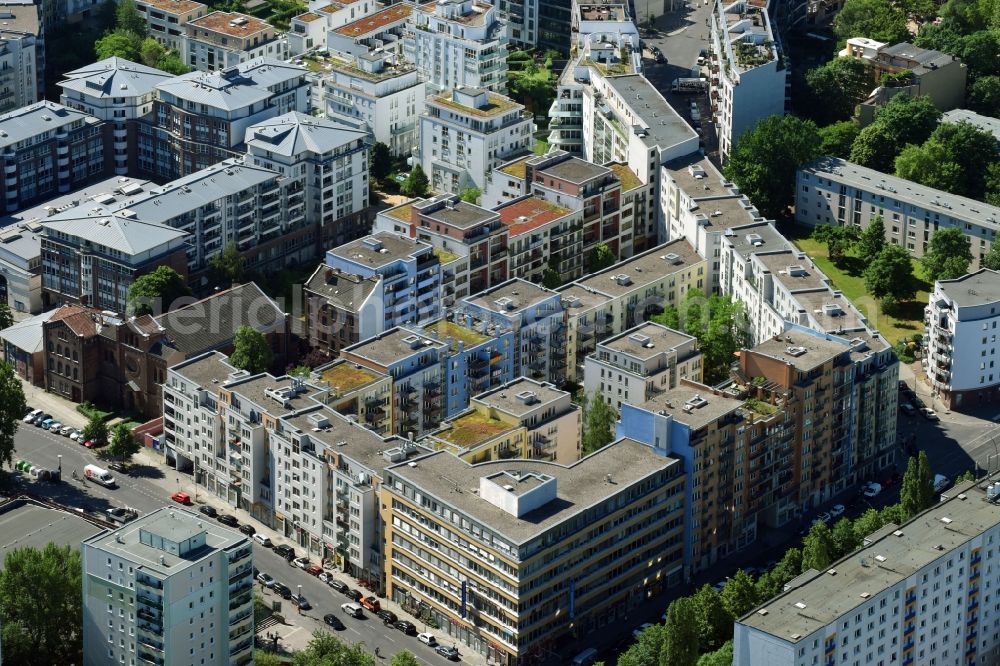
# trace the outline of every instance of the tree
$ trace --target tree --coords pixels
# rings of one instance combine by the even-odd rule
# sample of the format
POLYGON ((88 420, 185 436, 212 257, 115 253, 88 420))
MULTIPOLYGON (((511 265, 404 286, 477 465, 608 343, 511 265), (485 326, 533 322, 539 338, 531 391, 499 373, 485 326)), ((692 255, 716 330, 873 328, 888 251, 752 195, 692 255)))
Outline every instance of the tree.
POLYGON ((933 481, 934 477, 927 455, 925 451, 920 451, 917 462, 917 477, 918 481, 917 485, 918 495, 920 502, 920 511, 924 510, 936 504, 938 500, 933 481))
POLYGON ((419 666, 419 663, 413 654, 405 650, 404 650, 392 656, 390 662, 390 666, 419 666))
POLYGON ((835 265, 841 265, 849 252, 858 239, 860 232, 856 226, 821 225, 815 228, 812 233, 812 238, 827 245, 829 258, 835 265))
POLYGON ((720 647, 732 637, 733 617, 726 608, 720 594, 706 583, 695 594, 691 596, 696 614, 700 639, 700 652, 712 651, 720 647))
POLYGON ((972 260, 969 239, 960 228, 951 227, 937 230, 931 237, 927 250, 921 260, 925 278, 932 282, 939 280, 953 279, 966 274, 968 267, 972 260))
POLYGON ((372 146, 370 156, 370 165, 371 177, 380 183, 384 181, 391 174, 393 165, 391 153, 389 148, 386 144, 376 141, 372 146))
POLYGON ((481 196, 481 191, 475 187, 467 187, 459 195, 461 200, 472 204, 476 204, 481 196))
POLYGON ((878 511, 873 509, 869 509, 855 520, 853 525, 856 537, 859 543, 863 541, 863 539, 881 528, 883 524, 881 517, 878 511))
POLYGON ((921 146, 907 146, 896 160, 896 175, 932 187, 970 198, 983 200, 986 193, 989 167, 999 161, 996 140, 990 132, 986 132, 967 122, 940 124, 921 146))
POLYGON ((600 393, 596 392, 587 401, 585 408, 585 424, 582 444, 584 455, 592 453, 611 443, 615 437, 615 424, 618 419, 617 410, 609 404, 600 393))
POLYGON ((968 68, 971 79, 1000 74, 1000 31, 980 30, 963 37, 959 55, 968 68))
POLYGON ((616 261, 615 256, 607 244, 602 242, 597 244, 592 251, 589 261, 589 272, 592 273, 598 272, 613 265, 616 261))
POLYGON ((858 255, 865 264, 869 264, 877 258, 886 245, 885 234, 885 227, 881 216, 877 216, 870 221, 868 226, 859 235, 855 245, 858 255))
POLYGON ((850 119, 830 124, 818 130, 821 141, 821 154, 847 159, 850 155, 851 147, 862 129, 850 119))
POLYGON ((116 27, 120 30, 134 34, 142 38, 146 37, 148 32, 148 26, 146 21, 139 13, 133 0, 118 0, 118 4, 116 12, 116 27))
POLYGON ((229 243, 222 251, 211 256, 208 263, 210 268, 218 279, 232 283, 241 283, 245 277, 245 260, 239 251, 235 243, 229 243))
POLYGON ((803 540, 802 557, 802 566, 804 570, 813 569, 820 571, 826 570, 832 561, 833 544, 831 532, 825 522, 817 520, 811 526, 808 533, 803 540))
POLYGON ((108 430, 106 420, 96 415, 90 418, 88 422, 84 427, 81 433, 85 441, 104 442, 108 441, 108 430))
POLYGON ((833 547, 832 558, 837 559, 852 552, 857 549, 861 542, 857 539, 851 519, 846 518, 842 518, 835 523, 831 533, 831 542, 833 547))
POLYGON ((418 164, 414 166, 406 180, 402 184, 400 189, 403 194, 410 197, 423 197, 428 193, 429 187, 429 182, 426 175, 421 166, 418 164))
POLYGON ((876 299, 890 299, 895 302, 912 298, 915 294, 913 271, 911 258, 907 251, 898 245, 889 244, 885 246, 877 256, 869 264, 864 271, 865 289, 876 299))
POLYGON ((14 436, 27 408, 22 385, 10 364, 6 362, 0 361, 0 467, 5 463, 9 466, 12 465, 15 448, 14 436))
POLYGON ((651 316, 650 321, 675 330, 680 330, 680 317, 678 309, 672 305, 667 305, 661 314, 651 316))
POLYGON ((807 86, 812 102, 809 106, 811 116, 820 125, 847 120, 854 116, 856 106, 867 98, 872 87, 868 65, 860 59, 851 57, 838 57, 807 72, 805 77, 807 86))
POLYGON ((895 160, 895 174, 900 177, 933 188, 948 192, 955 192, 962 187, 963 174, 960 167, 948 159, 947 150, 940 144, 929 140, 921 145, 907 145, 895 160))
POLYGON ((821 156, 819 132, 814 122, 791 116, 771 116, 762 120, 738 140, 724 168, 725 176, 739 186, 764 216, 771 218, 780 216, 793 201, 796 170, 801 165, 821 156))
POLYGON ((956 485, 964 482, 975 481, 975 476, 971 470, 967 470, 956 477, 954 481, 956 485))
POLYGON ((285 662, 278 654, 271 652, 267 652, 260 650, 255 650, 254 655, 254 662, 255 666, 284 666, 285 662))
POLYGON ((184 64, 179 54, 174 50, 169 50, 158 62, 156 66, 159 69, 170 74, 179 75, 190 72, 191 68, 184 64))
POLYGON ((146 65, 152 67, 156 67, 161 60, 165 57, 168 51, 160 42, 153 38, 147 37, 141 42, 140 51, 141 62, 146 65))
POLYGON ((734 618, 738 618, 746 614, 758 604, 758 600, 753 578, 741 569, 727 579, 720 595, 722 603, 727 612, 734 618))
POLYGON ((128 290, 128 309, 135 316, 169 311, 175 304, 177 300, 192 294, 185 279, 175 270, 168 266, 160 266, 153 271, 139 277, 133 281, 128 290))
POLYGON ((1000 243, 994 242, 988 252, 980 258, 980 267, 995 270, 1000 270, 1000 243))
POLYGON ((936 109, 928 97, 912 97, 906 94, 897 94, 876 112, 875 121, 860 132, 852 147, 850 161, 884 172, 891 172, 896 158, 907 144, 922 144, 933 132, 937 126, 942 113, 936 109))
POLYGON ((864 37, 891 44, 909 41, 910 35, 906 25, 907 19, 905 12, 898 6, 883 0, 847 0, 834 19, 833 28, 841 43, 852 37, 864 37))
POLYGON ((296 653, 292 661, 293 666, 375 666, 375 660, 373 656, 365 652, 361 644, 347 644, 331 634, 316 629, 305 650, 296 653))
POLYGON ((237 330, 234 342, 234 350, 228 361, 234 366, 247 371, 254 375, 266 371, 271 365, 273 358, 272 351, 268 342, 263 334, 250 326, 244 325, 237 330))
POLYGON ((0 576, 0 618, 4 661, 16 664, 61 664, 82 663, 82 635, 80 623, 67 620, 82 617, 82 565, 79 551, 67 546, 60 546, 50 543, 42 549, 30 547, 18 548, 7 554, 0 576))
POLYGON ((967 108, 984 115, 996 114, 1000 106, 1000 76, 984 76, 973 81, 967 92, 967 108))
POLYGON ((140 451, 142 447, 141 443, 135 436, 131 430, 124 422, 120 422, 113 429, 108 453, 124 462, 140 451))
POLYGON ((99 60, 113 57, 117 57, 137 62, 140 58, 141 39, 136 34, 123 31, 114 31, 97 40, 94 44, 95 54, 99 60))
POLYGON ((704 654, 697 660, 697 666, 732 666, 733 662, 733 642, 731 638, 715 651, 704 654))
POLYGON ((664 628, 664 638, 659 658, 659 666, 693 666, 697 663, 699 639, 698 630, 692 599, 685 597, 681 597, 671 602, 667 610, 667 616, 664 628))
POLYGON ((547 288, 554 290, 562 286, 562 279, 559 273, 554 269, 548 266, 543 273, 542 280, 542 285, 547 288))
POLYGON ((709 298, 708 307, 709 317, 707 326, 704 332, 699 338, 699 345, 703 355, 703 369, 704 381, 711 384, 721 381, 727 377, 736 352, 748 344, 748 324, 745 304, 729 295, 713 295, 709 298))
POLYGON ((8 304, 4 302, 5 303, 0 303, 0 330, 8 328, 14 324, 13 314, 8 304))
POLYGON ((658 666, 660 662, 660 656, 662 652, 665 639, 666 629, 664 625, 655 624, 639 634, 638 640, 634 643, 623 653, 617 659, 617 666, 658 666))
POLYGON ((900 489, 900 505, 906 517, 909 518, 920 512, 921 508, 920 504, 921 500, 919 487, 918 468, 918 462, 916 457, 910 456, 907 463, 907 467, 904 473, 900 489))

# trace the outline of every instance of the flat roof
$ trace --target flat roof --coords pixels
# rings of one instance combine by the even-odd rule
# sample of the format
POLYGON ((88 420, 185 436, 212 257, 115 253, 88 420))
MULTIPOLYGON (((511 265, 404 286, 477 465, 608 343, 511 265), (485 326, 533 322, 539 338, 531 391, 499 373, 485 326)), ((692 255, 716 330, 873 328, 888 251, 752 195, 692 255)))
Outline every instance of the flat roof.
POLYGON ((530 195, 502 205, 495 210, 500 216, 501 221, 509 228, 509 232, 512 237, 527 233, 572 213, 570 209, 551 202, 537 195, 530 195))
POLYGON ((539 382, 523 376, 499 387, 475 396, 474 400, 515 416, 520 416, 537 409, 541 406, 569 395, 566 391, 561 390, 546 382, 539 382), (535 401, 530 403, 518 398, 518 394, 523 396, 525 392, 533 393, 535 401))
MULTIPOLYGON (((462 200, 443 206, 432 212, 419 211, 425 218, 462 229, 467 229, 496 219, 497 213, 462 200)), ((406 221, 410 221, 407 216, 406 221)))
POLYGON ((384 367, 390 366, 397 362, 416 354, 423 353, 428 347, 440 352, 448 346, 445 342, 429 336, 417 334, 410 330, 396 327, 382 334, 357 343, 342 350, 352 355, 370 360, 384 367), (415 342, 403 342, 411 338, 415 338, 415 342))
POLYGON ((593 289, 576 283, 572 283, 560 289, 559 293, 563 307, 572 316, 576 310, 584 312, 593 307, 605 304, 612 300, 612 297, 607 294, 598 292, 593 289))
POLYGON ((71 512, 48 507, 30 500, 15 499, 0 504, 0 534, 4 534, 0 547, 0 569, 8 554, 17 548, 32 547, 41 549, 51 542, 59 546, 69 546, 75 550, 79 550, 81 542, 102 533, 104 529, 71 512))
POLYGON ((942 122, 955 123, 966 122, 971 124, 980 130, 991 133, 1000 142, 1000 119, 982 115, 966 109, 954 109, 943 113, 942 122))
POLYGON ((810 258, 790 250, 780 252, 760 253, 755 255, 756 260, 762 264, 774 277, 791 291, 807 289, 819 289, 827 287, 829 283, 828 279, 813 264, 810 258))
POLYGON ((214 351, 188 360, 171 367, 170 369, 205 390, 213 391, 213 384, 223 384, 231 374, 238 370, 229 364, 226 355, 218 351, 214 351))
POLYGON ((401 3, 392 6, 335 29, 333 32, 347 37, 362 37, 382 30, 395 23, 403 21, 411 15, 413 7, 409 4, 401 3))
POLYGON ((306 390, 282 402, 270 397, 265 391, 292 387, 296 379, 290 376, 276 377, 266 372, 249 378, 236 380, 227 384, 226 388, 261 407, 264 411, 273 416, 280 417, 292 412, 304 409, 316 403, 309 397, 318 387, 310 385, 305 386, 306 390))
POLYGON ((205 16, 190 21, 187 25, 233 37, 246 38, 268 30, 273 30, 273 26, 265 21, 249 15, 236 12, 215 11, 205 16))
POLYGON ((576 284, 590 288, 613 297, 620 296, 642 287, 660 280, 666 275, 689 269, 694 265, 704 261, 686 239, 676 239, 612 266, 600 272, 578 280, 576 284), (618 276, 628 276, 628 283, 623 285, 618 276), (664 259, 672 254, 677 256, 664 259))
POLYGON ((840 158, 825 156, 800 167, 798 171, 853 186, 861 190, 933 211, 939 211, 943 215, 969 221, 990 229, 996 230, 1000 224, 1000 207, 952 194, 858 165, 840 158))
POLYGON ((627 354, 645 360, 666 352, 685 344, 694 341, 694 337, 667 327, 651 322, 647 322, 597 344, 599 349, 605 348, 627 354), (632 336, 641 336, 649 339, 641 344, 632 336))
POLYGON ((520 427, 520 424, 512 424, 493 418, 487 414, 472 409, 441 424, 444 428, 433 433, 433 437, 465 450, 472 449, 481 444, 520 427))
POLYGON ((672 417, 676 421, 684 424, 695 431, 733 412, 743 408, 744 401, 726 396, 714 394, 709 386, 684 380, 675 387, 657 395, 641 404, 640 408, 653 413, 661 412, 672 417), (685 412, 685 407, 690 403, 700 405, 685 412))
POLYGON ((137 4, 145 5, 169 12, 174 13, 187 13, 207 6, 205 4, 191 0, 137 0, 137 4))
POLYGON ((630 170, 627 164, 619 163, 608 163, 606 167, 615 173, 622 185, 622 191, 623 193, 644 185, 637 175, 630 170))
POLYGON ((681 463, 676 459, 659 455, 650 447, 630 439, 621 439, 570 465, 531 460, 504 460, 484 462, 473 465, 446 451, 438 451, 417 459, 414 466, 404 463, 387 468, 392 474, 450 505, 517 544, 523 544, 596 505, 622 492, 632 485, 651 475, 681 463), (477 495, 481 479, 504 471, 516 472, 518 476, 528 473, 542 474, 556 479, 556 499, 518 518, 477 495), (613 483, 606 480, 610 471, 613 483))
POLYGON ((980 269, 980 270, 953 280, 941 280, 937 283, 942 291, 955 303, 960 307, 970 307, 994 303, 1000 300, 1000 272, 988 269, 980 269))
POLYGON ((613 21, 620 22, 628 19, 628 14, 625 5, 616 3, 603 3, 597 2, 595 3, 583 4, 579 5, 579 13, 582 20, 587 21, 613 21))
POLYGON ((768 338, 749 350, 790 364, 800 371, 807 372, 848 351, 849 347, 843 342, 824 337, 820 334, 811 334, 797 330, 787 330, 777 338, 768 338), (793 356, 792 349, 797 349, 793 356))
POLYGON ((812 317, 823 332, 839 335, 849 338, 857 337, 857 330, 867 330, 861 314, 847 298, 829 288, 823 288, 810 291, 798 291, 793 294, 794 302, 812 317), (841 313, 828 312, 823 308, 828 305, 834 305, 839 306, 841 313))
POLYGON ((695 199, 733 195, 733 186, 724 185, 727 181, 707 157, 695 153, 671 161, 665 164, 664 168, 670 176, 687 195, 695 199))
POLYGON ((891 58, 903 58, 918 63, 909 69, 918 74, 945 66, 956 60, 954 56, 935 50, 922 48, 907 42, 901 42, 893 45, 888 45, 879 50, 879 55, 885 55, 891 58))
POLYGON ((528 154, 505 163, 497 168, 500 171, 509 176, 524 180, 526 176, 526 170, 525 166, 527 161, 537 157, 535 154, 528 154))
POLYGON ((551 298, 557 292, 518 278, 510 280, 491 289, 463 299, 467 303, 473 304, 490 311, 500 312, 506 314, 513 314, 551 298), (509 299, 515 306, 510 310, 502 310, 496 305, 496 301, 504 298, 509 299))
POLYGON ((639 74, 606 77, 607 84, 614 89, 630 107, 635 115, 642 118, 644 126, 648 131, 643 140, 646 145, 663 148, 673 146, 691 139, 697 140, 698 134, 667 102, 655 87, 643 76, 639 74))
POLYGON ((773 636, 787 643, 796 644, 862 606, 874 602, 873 597, 911 577, 934 563, 951 557, 952 551, 1000 523, 1000 507, 986 500, 985 491, 973 482, 963 482, 944 493, 945 499, 900 526, 889 525, 873 535, 870 544, 832 564, 825 572, 818 572, 800 585, 768 600, 738 620, 740 624, 773 636))
POLYGON ((453 99, 453 92, 430 96, 426 99, 426 103, 433 103, 449 109, 458 113, 467 114, 478 117, 494 117, 515 109, 523 109, 524 107, 510 98, 495 92, 465 88, 460 90, 466 94, 475 95, 483 91, 487 96, 487 104, 481 107, 468 106, 453 99))
POLYGON ((451 351, 457 351, 458 342, 463 342, 467 348, 474 347, 486 342, 492 338, 459 324, 444 319, 440 319, 427 325, 423 329, 423 334, 441 341, 446 341, 451 337, 451 351))
POLYGON ((330 249, 327 253, 345 260, 371 268, 380 268, 395 262, 411 258, 415 252, 423 247, 429 247, 426 243, 397 234, 388 232, 378 232, 362 238, 330 249), (373 240, 378 245, 372 245, 373 240))
POLYGON ((385 375, 343 359, 338 359, 330 365, 317 370, 318 380, 337 390, 339 394, 345 394, 384 378, 385 375))
POLYGON ((761 216, 744 195, 735 195, 727 197, 723 197, 696 201, 699 206, 697 213, 703 215, 707 222, 703 226, 710 231, 716 232, 746 225, 760 220, 761 216))
POLYGON ((610 169, 576 157, 572 157, 545 167, 536 169, 535 174, 544 174, 576 184, 581 184, 612 173, 610 169))
POLYGON ((763 252, 771 252, 792 249, 792 245, 774 227, 771 222, 758 222, 743 226, 730 228, 725 235, 725 239, 739 255, 745 258, 752 254, 763 252))

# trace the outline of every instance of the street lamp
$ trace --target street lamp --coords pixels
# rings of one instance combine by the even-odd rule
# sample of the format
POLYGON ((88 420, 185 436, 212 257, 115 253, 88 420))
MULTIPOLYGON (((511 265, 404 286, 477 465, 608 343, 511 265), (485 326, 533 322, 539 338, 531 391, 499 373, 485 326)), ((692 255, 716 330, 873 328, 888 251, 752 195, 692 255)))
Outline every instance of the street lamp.
POLYGON ((63 457, 60 453, 58 456, 57 454, 58 462, 58 470, 61 477, 62 466, 61 464, 62 462, 62 457, 63 457))

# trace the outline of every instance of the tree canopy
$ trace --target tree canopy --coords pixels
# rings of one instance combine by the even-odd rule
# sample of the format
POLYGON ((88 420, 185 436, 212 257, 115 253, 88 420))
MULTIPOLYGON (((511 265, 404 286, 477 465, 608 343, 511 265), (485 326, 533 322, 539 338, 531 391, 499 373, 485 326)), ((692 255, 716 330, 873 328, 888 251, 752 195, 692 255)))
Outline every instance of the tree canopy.
POLYGON ((0 303, 0 330, 6 329, 14 324, 13 314, 10 307, 7 303, 0 303))
POLYGON ((461 200, 472 204, 476 204, 481 196, 481 191, 475 187, 466 187, 459 195, 461 200))
POLYGON ((877 216, 871 220, 866 228, 861 231, 855 244, 858 255, 867 265, 876 259, 886 245, 885 232, 885 227, 881 216, 877 216))
POLYGON ((423 197, 429 192, 429 181, 421 165, 417 164, 413 168, 407 178, 402 184, 400 189, 403 194, 410 197, 423 197))
POLYGON ((349 644, 327 632, 316 630, 306 649, 294 654, 292 662, 293 666, 375 666, 375 658, 365 651, 362 644, 349 644))
POLYGON ((821 571, 826 570, 834 559, 833 542, 832 535, 826 523, 817 519, 810 527, 808 534, 803 538, 802 557, 802 570, 814 569, 821 571))
POLYGON ((104 442, 108 442, 108 429, 106 421, 97 414, 91 416, 88 422, 83 428, 81 432, 85 441, 104 442))
POLYGON ((953 279, 966 274, 973 257, 970 248, 970 240, 961 229, 954 227, 940 229, 932 234, 927 250, 921 260, 924 276, 930 281, 953 279))
POLYGON ((389 148, 386 144, 377 141, 371 146, 370 161, 370 167, 371 177, 377 181, 381 182, 388 178, 392 171, 393 166, 391 153, 389 148))
POLYGON ((851 161, 873 169, 890 173, 896 158, 908 144, 922 144, 933 132, 937 126, 942 113, 935 108, 928 97, 912 97, 906 94, 897 94, 877 110, 874 122, 860 132, 853 145, 850 156, 851 161))
POLYGON ((16 375, 13 368, 9 363, 0 361, 0 467, 4 464, 12 465, 15 448, 14 436, 21 421, 27 410, 22 384, 16 375))
POLYGON ((141 38, 147 37, 148 31, 148 24, 137 9, 134 0, 118 0, 116 12, 116 25, 118 29, 135 34, 141 38))
POLYGON ((987 76, 976 79, 967 89, 967 107, 971 110, 984 115, 996 114, 1000 108, 1000 76, 987 76))
POLYGON ((114 428, 112 432, 109 448, 109 454, 125 462, 141 450, 142 445, 125 422, 119 422, 114 428))
POLYGON ((834 18, 833 27, 835 33, 841 42, 853 37, 864 37, 891 44, 909 41, 910 34, 907 28, 907 17, 905 12, 899 5, 881 0, 847 0, 834 18))
POLYGON ((889 296, 895 302, 911 298, 915 295, 916 291, 914 281, 911 257, 905 249, 898 245, 888 244, 882 248, 878 255, 868 263, 864 273, 865 287, 869 294, 877 299, 884 299, 889 296))
POLYGON ((853 226, 825 225, 818 225, 812 232, 812 238, 827 245, 829 258, 836 265, 841 265, 847 255, 857 242, 860 233, 857 227, 853 226))
POLYGON ((748 344, 748 323, 745 305, 734 297, 714 294, 708 297, 696 289, 690 289, 680 307, 667 306, 661 314, 653 315, 650 320, 661 325, 684 332, 697 338, 703 357, 703 381, 712 385, 726 378, 735 353, 748 344))
POLYGON ((967 122, 954 123, 940 123, 923 145, 908 145, 895 160, 896 175, 931 187, 978 200, 984 200, 987 188, 987 176, 990 166, 1000 161, 996 140, 991 133, 981 130, 967 122))
POLYGON ((615 256, 609 246, 605 243, 601 242, 596 245, 592 251, 589 261, 589 272, 593 273, 598 272, 613 265, 616 261, 615 256))
POLYGON ((175 270, 168 266, 159 266, 153 271, 135 279, 129 287, 127 300, 129 312, 136 316, 166 312, 177 306, 176 301, 182 298, 191 296, 191 291, 185 279, 175 270))
POLYGON ((820 152, 824 155, 828 155, 845 159, 849 158, 852 146, 861 129, 856 123, 850 120, 835 122, 818 129, 821 142, 820 152))
POLYGON ((273 354, 267 339, 261 332, 248 325, 244 325, 237 330, 234 342, 234 349, 229 361, 233 366, 247 371, 253 374, 264 372, 270 367, 273 359, 273 354))
POLYGON ((671 602, 667 610, 667 617, 664 626, 664 638, 659 661, 660 666, 695 666, 699 655, 698 648, 700 641, 696 619, 696 612, 693 601, 688 597, 681 597, 671 602))
POLYGON ((618 419, 618 412, 598 391, 587 399, 584 411, 585 415, 585 420, 582 445, 584 455, 590 454, 611 443, 615 439, 616 423, 618 419))
POLYGON ((856 106, 867 98, 872 86, 868 65, 860 59, 851 57, 838 57, 807 72, 805 78, 811 101, 808 106, 810 115, 819 125, 826 125, 833 122, 848 120, 854 116, 856 106))
POLYGON ((1000 242, 994 242, 988 252, 980 259, 980 267, 1000 271, 1000 242))
POLYGON ((245 260, 235 243, 230 242, 221 251, 211 256, 208 263, 210 268, 218 280, 230 283, 241 283, 246 275, 245 260))

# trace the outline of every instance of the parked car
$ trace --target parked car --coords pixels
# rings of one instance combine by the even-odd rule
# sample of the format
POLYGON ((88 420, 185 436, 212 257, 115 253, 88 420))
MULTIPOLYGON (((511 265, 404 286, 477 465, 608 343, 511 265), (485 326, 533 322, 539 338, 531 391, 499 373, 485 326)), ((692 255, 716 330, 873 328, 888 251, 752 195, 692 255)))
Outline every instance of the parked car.
POLYGON ((33 418, 31 422, 33 425, 40 426, 44 421, 52 419, 51 415, 44 412, 41 412, 33 418))
POLYGON ((329 584, 334 576, 328 572, 325 571, 318 574, 318 579, 322 582, 329 584))
POLYGON ((830 513, 826 512, 821 512, 823 513, 818 514, 813 522, 818 522, 829 523, 832 518, 830 513))
POLYGON ((45 430, 48 430, 53 423, 59 423, 51 417, 48 417, 41 421, 40 427, 45 430))
POLYGON ((115 461, 117 462, 112 462, 108 464, 109 470, 118 472, 123 474, 126 470, 126 466, 123 463, 115 461))
POLYGON ((215 518, 218 516, 218 512, 213 506, 204 505, 199 507, 199 512, 211 518, 215 518))
POLYGON ((310 565, 310 563, 307 557, 300 557, 289 561, 289 565, 297 567, 304 570, 310 565))
POLYGON ((395 622, 391 623, 393 627, 397 629, 407 635, 416 635, 417 633, 416 627, 413 623, 404 620, 400 620, 395 622))
POLYGON ((294 559, 295 555, 295 552, 293 548, 285 544, 281 544, 274 547, 273 552, 278 555, 287 559, 294 559))
POLYGON ((74 430, 71 426, 66 425, 61 427, 58 433, 62 436, 68 437, 74 430))
POLYGON ((427 632, 417 633, 417 637, 419 641, 429 646, 433 647, 437 645, 437 641, 433 634, 427 632))
POLYGON ((257 574, 256 580, 268 588, 272 588, 276 582, 274 578, 268 574, 263 572, 257 574))
POLYGON ((301 610, 309 610, 312 608, 310 603, 304 596, 300 595, 294 595, 291 599, 292 603, 301 610))
POLYGON ((456 647, 439 645, 434 649, 438 654, 450 660, 455 661, 459 660, 459 653, 456 647))
POLYGON ((39 409, 31 409, 23 418, 23 423, 32 423, 37 416, 43 412, 39 409))
POLYGON ((377 613, 381 608, 379 600, 373 596, 369 596, 362 599, 360 603, 361 603, 363 607, 369 610, 374 613, 377 613))
POLYGON ((364 595, 359 591, 350 587, 344 594, 349 598, 356 602, 360 602, 363 598, 364 595))
POLYGON ((85 441, 81 438, 77 440, 79 441, 78 442, 82 443, 86 448, 91 449, 96 447, 96 442, 93 440, 85 440, 85 441))
POLYGON ((362 607, 356 603, 352 602, 341 604, 341 608, 344 613, 352 617, 359 618, 364 618, 364 613, 362 607))
POLYGON ((188 493, 179 491, 170 494, 170 499, 184 505, 191 505, 191 499, 188 493))
POLYGON ((129 507, 114 507, 105 511, 109 521, 116 523, 124 524, 138 517, 138 511, 129 507))
POLYGON ((905 403, 900 403, 899 406, 900 411, 909 416, 913 416, 916 414, 916 410, 911 404, 905 403))
POLYGON ((351 588, 345 583, 331 576, 326 582, 333 589, 344 594, 347 594, 351 588))
POLYGON ((221 514, 216 517, 216 520, 221 523, 230 527, 239 527, 239 522, 237 518, 231 515, 227 514, 221 514))
POLYGON ((244 534, 250 536, 254 536, 256 532, 255 528, 248 524, 243 524, 239 526, 239 531, 244 534))
POLYGON ((921 410, 922 415, 928 420, 934 422, 940 421, 939 417, 933 409, 929 408, 925 408, 921 410))
POLYGON ((933 487, 934 491, 939 493, 944 491, 951 485, 951 481, 946 476, 939 474, 934 475, 933 487))
POLYGON ((306 572, 312 575, 317 576, 323 572, 322 566, 318 564, 313 563, 308 565, 305 569, 306 572))
POLYGON ((875 482, 870 482, 866 484, 863 492, 864 496, 871 498, 876 496, 880 493, 882 489, 881 485, 875 482))
POLYGON ((392 623, 396 622, 398 618, 395 613, 387 609, 382 609, 378 611, 375 614, 385 622, 392 623))
POLYGON ((841 516, 845 511, 844 505, 840 504, 836 504, 830 509, 830 513, 831 517, 836 518, 841 516))
POLYGON ((290 588, 282 583, 275 581, 273 585, 272 589, 284 599, 289 600, 292 596, 292 592, 290 588))
POLYGON ((335 614, 329 613, 323 616, 324 623, 336 630, 344 630, 345 626, 339 618, 335 614))
POLYGON ((716 592, 721 592, 725 586, 726 582, 726 580, 722 580, 713 584, 712 587, 716 592))
POLYGON ((78 430, 73 429, 67 436, 72 441, 77 441, 79 440, 81 436, 78 430))

